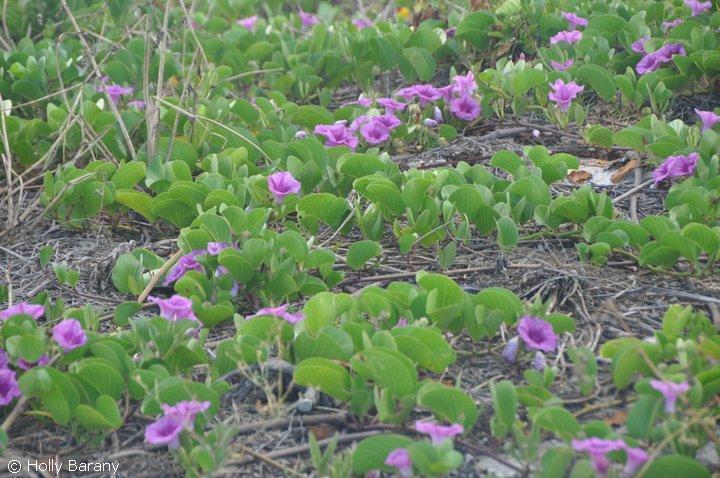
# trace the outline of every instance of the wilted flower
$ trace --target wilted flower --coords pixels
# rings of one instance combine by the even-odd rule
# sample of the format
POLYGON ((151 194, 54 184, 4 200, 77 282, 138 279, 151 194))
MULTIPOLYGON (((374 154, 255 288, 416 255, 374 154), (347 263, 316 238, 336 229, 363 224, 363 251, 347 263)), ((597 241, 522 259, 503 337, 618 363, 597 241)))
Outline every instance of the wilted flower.
POLYGON ((684 4, 690 8, 693 16, 697 16, 710 9, 712 5, 711 1, 701 2, 697 0, 684 0, 684 4))
POLYGON ((108 85, 103 84, 98 88, 98 92, 106 92, 114 104, 118 103, 122 96, 131 94, 135 91, 133 87, 125 87, 115 84, 108 85))
POLYGON ((696 151, 686 156, 669 156, 653 173, 654 182, 657 183, 669 178, 685 176, 693 174, 700 156, 696 151))
POLYGON ((29 362, 22 358, 18 359, 16 365, 23 370, 28 370, 36 366, 45 366, 50 362, 50 358, 47 354, 43 354, 37 361, 33 363, 29 362))
POLYGON ((543 371, 547 365, 547 362, 545 357, 543 353, 539 351, 537 351, 533 359, 533 367, 537 370, 539 371, 543 371))
POLYGON ((243 18, 236 21, 237 24, 251 31, 255 28, 257 22, 258 22, 259 18, 256 14, 252 16, 243 18))
POLYGON ((204 248, 200 250, 195 250, 181 257, 175 265, 171 269, 165 279, 164 285, 170 285, 185 275, 188 271, 193 270, 200 272, 204 270, 201 264, 197 262, 196 257, 207 252, 204 248))
POLYGON ((549 39, 551 44, 563 43, 574 44, 578 42, 582 39, 582 32, 575 30, 570 30, 566 31, 561 31, 549 39))
POLYGON ((193 311, 192 306, 193 304, 191 300, 180 295, 176 294, 168 299, 162 299, 157 297, 149 296, 148 301, 157 305, 160 309, 160 316, 165 319, 172 322, 184 319, 196 321, 198 320, 193 311))
POLYGON ((290 304, 284 304, 277 307, 268 307, 260 309, 258 312, 251 316, 245 317, 248 319, 261 316, 273 316, 284 320, 293 325, 305 319, 303 312, 292 313, 287 310, 290 304))
POLYGON ((79 322, 74 319, 65 319, 52 328, 52 336, 56 343, 66 352, 82 346, 86 343, 87 339, 85 332, 79 322))
POLYGON ((696 108, 695 110, 696 114, 700 117, 702 124, 702 132, 712 129, 715 125, 715 124, 720 123, 720 115, 718 115, 713 111, 702 111, 696 108))
POLYGON ((645 35, 631 44, 631 48, 633 52, 644 54, 645 52, 645 44, 650 38, 649 36, 645 35))
POLYGON ((0 371, 0 406, 5 406, 12 402, 14 398, 22 396, 22 394, 18 385, 15 372, 3 367, 0 371))
POLYGON ((268 176, 268 187, 271 193, 275 196, 276 202, 282 203, 286 195, 297 194, 301 188, 301 183, 294 178, 289 172, 277 172, 268 176))
POLYGON ((481 106, 471 95, 465 95, 450 101, 450 111, 459 118, 467 121, 471 121, 476 119, 480 116, 481 106))
POLYGON ((372 22, 369 20, 361 18, 357 18, 352 20, 352 23, 356 28, 361 29, 372 26, 372 22))
POLYGON ((409 452, 404 448, 399 448, 390 452, 386 458, 385 465, 397 468, 401 477, 408 477, 412 476, 412 464, 409 452))
POLYGON ((578 85, 572 81, 566 84, 563 80, 557 79, 554 84, 549 85, 554 91, 549 93, 548 97, 551 101, 555 102, 561 111, 566 112, 569 110, 572 100, 576 98, 578 94, 584 90, 584 87, 578 85))
POLYGON ((663 396, 665 401, 664 407, 665 413, 673 413, 675 410, 678 397, 686 392, 690 389, 690 385, 687 382, 677 383, 669 381, 664 381, 653 379, 650 382, 651 387, 660 392, 663 396))
POLYGON ((669 30, 674 28, 683 23, 683 18, 679 18, 671 21, 667 21, 663 22, 663 26, 664 30, 669 30))
POLYGON ((301 22, 302 26, 309 27, 318 24, 320 20, 317 15, 300 10, 299 15, 301 22))
POLYGON ((509 363, 515 363, 517 355, 519 348, 519 337, 514 337, 508 341, 502 353, 502 356, 505 361, 509 363))
POLYGON ((171 406, 163 404, 162 406, 164 413, 163 417, 148 426, 145 431, 145 438, 148 443, 156 445, 166 445, 173 449, 179 445, 179 435, 184 430, 192 430, 193 424, 197 413, 203 412, 210 407, 210 401, 200 402, 193 400, 180 402, 175 405, 171 406))
POLYGON ((574 61, 571 59, 567 59, 567 60, 561 63, 553 60, 552 59, 550 63, 552 68, 557 71, 565 71, 571 67, 573 66, 574 61))
POLYGON ((396 111, 402 111, 406 106, 406 104, 397 101, 391 98, 378 98, 377 103, 385 108, 386 114, 392 114, 396 111))
POLYGON ((570 12, 562 12, 563 17, 568 21, 571 30, 575 30, 578 27, 586 27, 588 24, 588 20, 585 18, 579 16, 574 13, 570 12))
POLYGON ((43 316, 44 312, 44 308, 42 305, 32 304, 25 302, 21 302, 7 308, 0 313, 0 320, 4 320, 17 315, 27 315, 36 320, 43 316))
POLYGON ((549 322, 539 318, 531 316, 526 316, 521 318, 518 327, 518 332, 529 351, 540 351, 551 352, 556 350, 558 338, 549 322))
POLYGON ((459 424, 455 424, 448 426, 440 425, 434 422, 422 421, 416 421, 415 426, 415 430, 421 433, 429 435, 432 443, 435 444, 439 444, 443 442, 447 439, 460 434, 464 433, 464 427, 459 424))
POLYGON ((611 463, 607 456, 608 453, 626 448, 625 443, 621 440, 610 440, 593 437, 591 438, 578 440, 576 439, 572 440, 572 445, 575 450, 579 452, 587 452, 590 458, 592 465, 596 472, 602 476, 606 473, 611 463))
POLYGON ((346 146, 353 150, 357 147, 359 141, 348 128, 344 123, 336 124, 338 123, 330 125, 316 125, 314 129, 315 134, 321 135, 326 138, 325 145, 329 147, 338 146, 346 146))

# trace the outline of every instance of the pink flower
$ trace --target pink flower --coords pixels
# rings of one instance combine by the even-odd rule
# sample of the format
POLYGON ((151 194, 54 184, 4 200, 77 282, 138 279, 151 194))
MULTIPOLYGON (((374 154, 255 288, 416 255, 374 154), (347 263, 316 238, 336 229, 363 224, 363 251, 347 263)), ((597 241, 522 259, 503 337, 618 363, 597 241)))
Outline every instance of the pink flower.
POLYGON ((568 21, 571 30, 576 30, 579 26, 585 27, 588 25, 588 21, 586 18, 580 17, 574 13, 570 12, 562 12, 563 17, 568 21))
POLYGON ((399 448, 390 452, 386 458, 385 465, 397 468, 401 477, 407 478, 412 476, 412 464, 410 455, 407 449, 403 448, 399 448))
POLYGON ((207 253, 210 255, 215 256, 219 255, 221 251, 229 247, 230 247, 230 245, 226 243, 222 242, 209 242, 207 245, 207 253))
POLYGON ((555 83, 550 85, 554 91, 548 94, 548 98, 557 104, 561 111, 566 112, 569 110, 572 100, 576 98, 578 94, 584 90, 584 87, 578 85, 572 81, 566 84, 563 80, 559 79, 555 81, 555 83))
POLYGON ((25 302, 21 302, 11 306, 0 313, 0 320, 4 320, 17 315, 27 315, 36 320, 44 315, 44 308, 42 305, 32 304, 25 302))
POLYGON ((437 89, 440 93, 442 98, 444 99, 446 103, 448 103, 453 99, 454 95, 454 91, 456 87, 457 86, 453 83, 446 86, 437 89))
POLYGON ((3 369, 8 367, 9 363, 9 359, 6 352, 1 347, 0 349, 0 369, 3 369))
POLYGON ((301 20, 301 24, 305 27, 310 27, 319 23, 319 19, 317 15, 300 10, 299 15, 301 20))
POLYGON ((20 369, 24 370, 28 370, 36 366, 43 366, 47 365, 50 361, 48 354, 43 354, 37 361, 33 363, 29 362, 22 358, 18 359, 16 364, 20 369))
POLYGON ((314 129, 315 134, 321 135, 326 138, 325 145, 329 147, 338 146, 346 146, 353 150, 357 147, 359 141, 353 134, 349 128, 342 123, 336 124, 338 123, 330 125, 316 125, 314 129))
POLYGON ((713 111, 702 111, 696 108, 695 110, 696 114, 700 117, 702 124, 702 132, 710 130, 716 125, 714 124, 720 123, 720 115, 718 115, 713 111))
POLYGON ((654 71, 662 65, 672 60, 672 56, 676 54, 685 57, 686 53, 682 45, 678 43, 674 43, 672 44, 668 44, 651 53, 646 54, 646 56, 641 59, 636 66, 636 70, 639 74, 643 74, 654 71))
POLYGON ((417 94, 416 91, 416 86, 412 86, 408 87, 402 88, 395 93, 396 96, 398 96, 402 98, 407 102, 408 102, 412 101, 417 94))
POLYGON ((396 111, 402 111, 406 106, 406 104, 397 101, 391 98, 378 98, 377 103, 385 108, 386 114, 392 114, 396 111))
POLYGON ((363 114, 354 119, 349 126, 349 130, 353 133, 357 133, 361 127, 370 121, 370 115, 363 114))
POLYGON ((631 44, 631 48, 634 52, 643 54, 646 52, 645 49, 645 44, 650 38, 650 37, 646 35, 637 40, 631 44))
POLYGON ((647 453, 643 449, 635 447, 631 447, 625 446, 625 450, 627 455, 627 458, 623 473, 624 476, 629 477, 633 476, 644 464, 649 458, 647 453))
POLYGON ((567 31, 561 31, 549 39, 551 44, 563 43, 574 44, 579 42, 582 38, 582 32, 575 30, 571 30, 567 31))
POLYGON ((394 328, 400 328, 404 327, 408 325, 408 322, 406 318, 402 317, 396 322, 394 328))
POLYGON ((206 250, 202 249, 203 250, 195 250, 181 257, 169 272, 164 281, 164 285, 169 285, 175 282, 182 277, 190 270, 194 270, 202 273, 204 270, 201 264, 197 262, 196 257, 206 253, 206 250))
POLYGON ((362 93, 361 93, 356 101, 348 103, 351 104, 358 104, 359 106, 366 107, 370 107, 373 103, 373 102, 372 98, 367 97, 362 93))
POLYGON ((382 123, 373 117, 370 121, 364 124, 360 129, 361 134, 367 143, 374 145, 382 143, 390 137, 391 131, 382 123))
POLYGON ((289 304, 284 304, 277 307, 269 307, 260 309, 258 312, 251 316, 246 317, 246 319, 262 316, 273 316, 284 320, 293 325, 305 319, 303 312, 292 313, 287 311, 289 304))
POLYGON ((86 343, 87 339, 85 332, 79 322, 74 319, 65 319, 52 328, 52 334, 53 340, 66 352, 68 352, 82 346, 86 343))
POLYGON ((22 395, 17 382, 15 372, 5 368, 0 369, 0 406, 5 406, 12 402, 16 398, 22 395))
POLYGON ((254 30, 257 22, 258 22, 259 18, 256 14, 252 16, 243 18, 236 21, 237 24, 240 25, 246 29, 252 31, 254 30))
POLYGON ((420 106, 424 106, 429 103, 433 102, 441 98, 442 94, 432 85, 428 84, 415 85, 415 91, 419 101, 420 106))
POLYGON ((693 174, 700 156, 696 151, 686 156, 670 156, 654 171, 653 175, 654 181, 656 184, 666 179, 677 177, 692 175, 693 174))
POLYGON ((133 87, 123 87, 119 85, 114 84, 108 85, 103 84, 98 88, 98 92, 106 92, 114 104, 118 103, 122 96, 131 94, 135 91, 133 87))
POLYGON ((441 443, 448 439, 460 434, 464 433, 464 427, 459 424, 455 424, 448 426, 440 425, 434 422, 420 421, 416 421, 415 426, 415 430, 421 433, 429 435, 432 443, 436 445, 441 443))
POLYGON ((676 408, 676 404, 678 397, 686 392, 690 389, 690 385, 686 382, 678 383, 653 379, 650 382, 651 387, 660 392, 663 396, 665 400, 664 409, 666 413, 674 413, 676 408))
POLYGON ((297 194, 301 188, 301 183, 294 178, 289 172, 277 172, 268 176, 268 187, 271 193, 275 196, 276 202, 282 203, 286 195, 297 194))
POLYGON ((468 71, 466 75, 456 75, 454 78, 454 87, 453 92, 459 96, 468 95, 474 92, 477 88, 477 84, 475 80, 474 75, 472 71, 468 71))
POLYGON ((189 401, 181 401, 174 405, 162 404, 161 407, 164 413, 164 417, 169 417, 181 423, 183 427, 189 430, 192 428, 196 415, 205 411, 208 410, 211 404, 210 401, 199 402, 195 400, 191 400, 189 401))
POLYGON ((352 20, 352 23, 356 28, 361 29, 365 28, 370 27, 372 26, 372 22, 369 20, 361 18, 357 18, 352 20))
POLYGON ((550 64, 553 69, 557 71, 565 71, 571 67, 572 67, 574 62, 572 59, 568 59, 562 63, 551 60, 550 64))
POLYGON ((508 363, 515 363, 517 355, 519 348, 519 337, 514 337, 508 341, 502 353, 503 359, 508 363))
POLYGON ((540 351, 551 352, 555 350, 557 346, 558 337, 554 332, 551 324, 543 319, 531 316, 526 316, 521 318, 518 327, 518 332, 529 351, 540 351))
POLYGON ((180 422, 170 417, 163 417, 146 427, 144 435, 147 442, 154 445, 166 445, 170 448, 175 448, 179 446, 179 435, 184 429, 183 424, 180 422))
POLYGON ((710 9, 712 5, 711 1, 701 2, 697 0, 684 0, 684 4, 690 8, 693 16, 697 16, 710 9))
POLYGON ((470 95, 465 95, 450 101, 450 111, 459 118, 468 121, 473 121, 479 117, 481 110, 480 104, 470 95))
POLYGON ((621 450, 626 448, 625 443, 621 440, 609 440, 594 437, 586 439, 578 440, 576 439, 572 440, 572 445, 576 452, 587 452, 590 458, 592 466, 599 475, 604 476, 608 470, 611 463, 606 455, 611 452, 621 450))
POLYGON ((162 299, 157 297, 149 296, 147 301, 157 305, 160 309, 160 316, 165 319, 172 322, 179 320, 185 319, 194 321, 198 321, 192 309, 193 302, 189 299, 177 294, 176 294, 168 299, 162 299))
POLYGON ((402 123, 395 115, 390 113, 387 113, 383 115, 375 116, 373 119, 381 124, 391 131, 398 127, 402 123))
POLYGON ((671 21, 667 21, 663 22, 663 29, 667 31, 672 29, 683 23, 683 19, 679 18, 671 21))
POLYGON ((142 100, 130 100, 132 101, 128 101, 127 105, 138 110, 141 110, 145 108, 145 102, 142 100))

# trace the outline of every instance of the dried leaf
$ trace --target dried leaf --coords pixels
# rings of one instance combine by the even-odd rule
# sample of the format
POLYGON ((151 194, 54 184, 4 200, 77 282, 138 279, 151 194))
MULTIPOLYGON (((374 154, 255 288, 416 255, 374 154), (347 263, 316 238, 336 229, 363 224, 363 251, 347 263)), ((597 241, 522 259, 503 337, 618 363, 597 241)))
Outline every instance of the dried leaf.
POLYGON ((624 165, 615 172, 611 177, 611 181, 616 184, 619 182, 632 171, 636 169, 640 164, 640 160, 631 160, 624 165))
POLYGON ((581 184, 587 181, 593 177, 592 173, 582 170, 572 170, 568 175, 568 179, 575 184, 581 184))

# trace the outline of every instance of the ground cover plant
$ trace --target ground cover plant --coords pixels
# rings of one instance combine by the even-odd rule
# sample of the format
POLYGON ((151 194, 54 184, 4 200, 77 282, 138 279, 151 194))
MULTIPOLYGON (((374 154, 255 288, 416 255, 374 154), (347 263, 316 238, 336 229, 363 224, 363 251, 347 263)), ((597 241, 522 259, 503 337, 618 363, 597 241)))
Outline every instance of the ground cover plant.
POLYGON ((376 476, 708 477, 720 474, 720 275, 720 14, 717 2, 632 0, 627 2, 545 0, 372 2, 213 0, 143 2, 132 0, 8 1, 0 11, 0 202, 0 463, 3 473, 142 476, 376 476))

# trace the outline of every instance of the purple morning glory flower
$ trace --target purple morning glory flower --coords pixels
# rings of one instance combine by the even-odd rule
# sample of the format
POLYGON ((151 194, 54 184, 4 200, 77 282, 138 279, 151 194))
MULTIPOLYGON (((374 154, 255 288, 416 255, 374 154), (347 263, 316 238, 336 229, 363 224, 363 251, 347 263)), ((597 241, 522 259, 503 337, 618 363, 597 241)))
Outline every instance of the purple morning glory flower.
POLYGON ((319 23, 319 19, 317 15, 300 10, 299 15, 301 23, 304 27, 310 27, 319 23))
POLYGON ((209 242, 206 247, 207 253, 210 255, 215 256, 219 255, 221 251, 231 246, 230 244, 222 242, 209 242))
POLYGON ((693 16, 697 16, 710 9, 712 5, 711 1, 701 2, 697 0, 684 0, 684 4, 690 8, 693 16))
POLYGON ((433 119, 438 123, 442 123, 443 121, 443 117, 442 112, 439 107, 435 106, 433 109, 433 119))
POLYGON ((614 451, 625 449, 626 445, 622 440, 610 440, 593 437, 579 440, 576 439, 572 440, 572 445, 576 452, 587 452, 590 458, 592 466, 599 475, 604 476, 610 466, 610 461, 607 457, 607 454, 614 451))
POLYGON ((408 322, 406 318, 402 317, 396 322, 394 328, 400 328, 404 327, 408 325, 408 322))
POLYGON ((31 363, 22 358, 17 360, 16 364, 20 369, 24 370, 28 370, 36 366, 45 366, 50 362, 50 358, 47 354, 43 354, 35 363, 31 363))
POLYGON ((718 115, 713 111, 702 111, 696 108, 694 110, 701 120, 702 124, 702 132, 710 130, 718 123, 720 123, 720 115, 718 115))
POLYGON ((321 135, 325 137, 325 146, 331 147, 336 146, 346 146, 353 150, 357 147, 359 141, 349 128, 344 123, 336 124, 329 125, 316 125, 314 129, 315 134, 321 135))
POLYGON ((301 188, 301 183, 294 178, 289 172, 277 172, 268 176, 268 187, 270 191, 275 197, 276 203, 282 203, 285 197, 292 194, 297 194, 301 188))
POLYGON ((557 71, 565 71, 569 69, 569 68, 573 66, 574 62, 572 59, 567 59, 567 60, 561 63, 553 60, 552 59, 550 63, 552 68, 557 71))
POLYGON ((361 127, 370 121, 370 115, 363 114, 354 119, 351 123, 348 129, 353 133, 357 133, 361 127))
POLYGON ((419 102, 420 106, 424 106, 441 98, 442 94, 432 85, 428 84, 421 84, 419 85, 415 85, 415 92, 419 102))
POLYGON ((386 113, 386 114, 373 117, 375 122, 376 121, 381 124, 389 130, 391 131, 398 127, 402 123, 394 114, 386 113))
POLYGON ((440 425, 434 422, 422 421, 416 421, 415 426, 415 430, 421 433, 429 435, 432 443, 436 445, 441 443, 448 439, 460 434, 464 433, 464 427, 459 424, 455 424, 448 426, 440 425))
POLYGON ((650 38, 649 36, 645 35, 631 44, 631 48, 634 52, 643 54, 646 52, 645 49, 645 44, 650 38))
POLYGON ((382 143, 388 139, 389 139, 391 132, 385 125, 373 117, 370 121, 364 124, 360 129, 361 134, 367 143, 374 145, 382 143))
POLYGON ((656 184, 666 179, 677 177, 692 175, 693 174, 700 156, 696 151, 686 156, 669 156, 653 173, 653 177, 656 184))
POLYGON ((431 118, 425 118, 423 121, 423 125, 429 128, 435 128, 438 126, 438 122, 435 120, 431 118))
POLYGON ((453 92, 459 96, 469 95, 474 92, 477 88, 477 84, 475 80, 474 75, 472 71, 468 71, 465 75, 456 75, 454 78, 454 85, 453 92))
POLYGON ((503 359, 508 363, 515 363, 520 344, 519 341, 519 337, 514 337, 508 341, 502 353, 503 359))
POLYGON ((546 367, 547 366, 547 362, 545 357, 543 353, 539 351, 537 351, 533 359, 533 367, 537 370, 542 372, 546 367))
POLYGON ((66 352, 68 352, 82 346, 86 343, 87 339, 85 332, 79 322, 74 319, 65 319, 52 328, 52 336, 55 342, 66 352))
POLYGON ((458 118, 468 121, 473 121, 479 117, 481 110, 480 104, 470 95, 465 95, 450 101, 450 111, 458 118))
POLYGON ((555 102, 561 111, 566 112, 569 110, 572 100, 576 98, 578 94, 584 90, 584 86, 580 86, 573 82, 572 81, 566 84, 563 80, 559 79, 549 86, 554 90, 548 94, 548 98, 552 101, 555 102))
POLYGON ((15 372, 5 368, 0 369, 0 406, 5 406, 12 402, 16 398, 22 395, 17 382, 15 372))
POLYGON ((160 311, 159 315, 166 320, 173 322, 184 319, 195 321, 199 321, 198 320, 193 311, 192 306, 193 304, 191 300, 175 293, 173 296, 168 299, 162 299, 157 297, 151 296, 148 297, 148 302, 158 305, 160 311))
POLYGON ((184 276, 188 271, 193 270, 200 272, 204 271, 202 266, 196 259, 197 256, 204 254, 207 252, 204 248, 199 250, 195 250, 181 257, 169 272, 164 281, 164 285, 169 285, 175 282, 184 276))
POLYGON ((0 369, 3 369, 8 367, 9 363, 9 359, 5 350, 0 348, 0 369))
POLYGON ((625 446, 625 450, 627 455, 627 458, 623 473, 624 476, 629 477, 633 476, 644 464, 648 460, 649 456, 643 449, 635 447, 631 447, 625 446))
POLYGON ((154 445, 166 445, 170 448, 176 448, 179 444, 179 435, 184 429, 182 422, 176 420, 170 417, 163 417, 146 427, 144 435, 147 442, 154 445))
POLYGON ((162 404, 161 406, 164 413, 164 417, 169 417, 181 423, 185 429, 189 430, 192 428, 196 415, 209 409, 211 403, 208 401, 199 402, 195 400, 188 401, 181 401, 174 405, 162 404))
POLYGON ((588 24, 588 20, 585 18, 579 16, 574 13, 570 12, 562 12, 563 17, 568 21, 571 30, 575 30, 579 27, 586 27, 588 24))
POLYGON ((7 308, 0 313, 0 320, 4 320, 17 315, 27 315, 36 320, 44 315, 44 308, 42 305, 32 304, 25 302, 21 302, 7 308))
POLYGON ((412 464, 410 455, 407 449, 403 448, 399 448, 390 452, 386 458, 385 465, 395 467, 401 476, 406 478, 412 476, 412 464))
POLYGON ((407 102, 412 101, 417 94, 416 91, 416 86, 412 86, 408 87, 405 87, 398 90, 394 95, 401 97, 407 102))
POLYGON ((397 101, 391 98, 378 98, 377 103, 385 108, 386 114, 392 114, 396 111, 402 111, 406 106, 406 104, 397 101))
POLYGON ((145 108, 145 102, 142 100, 130 100, 132 101, 128 101, 127 105, 138 110, 141 110, 145 108))
POLYGON ((241 26, 248 30, 253 31, 259 19, 260 18, 256 15, 252 15, 254 16, 247 17, 240 19, 237 20, 236 23, 241 26))
POLYGON ((453 83, 443 87, 437 88, 445 102, 448 103, 454 98, 454 91, 456 87, 457 86, 453 83))
POLYGON ((676 408, 676 404, 678 397, 686 392, 690 389, 690 385, 686 382, 678 383, 653 379, 650 382, 651 387, 660 392, 663 396, 665 401, 664 407, 665 413, 674 413, 676 408))
POLYGON ((570 30, 566 31, 561 31, 549 39, 551 44, 563 43, 574 44, 579 42, 582 38, 582 32, 575 30, 570 30))
POLYGON ((556 350, 558 338, 549 322, 539 318, 531 316, 526 316, 521 318, 518 327, 518 332, 529 351, 538 351, 551 352, 556 350))
POLYGON ((106 92, 114 104, 118 103, 122 96, 131 94, 135 91, 133 87, 125 87, 115 84, 108 85, 103 84, 98 88, 98 92, 106 92))
POLYGON ((667 21, 663 22, 663 29, 667 31, 672 29, 683 23, 683 19, 679 18, 671 21, 667 21))
POLYGON ((245 318, 248 319, 261 316, 273 316, 284 320, 293 325, 305 319, 303 312, 292 313, 287 310, 290 304, 284 304, 277 307, 267 307, 261 309, 253 315, 245 318))
POLYGON ((372 22, 370 20, 362 18, 352 19, 352 23, 356 28, 361 29, 365 28, 370 27, 372 26, 372 22))
POLYGON ((356 104, 358 105, 366 108, 372 106, 373 102, 373 99, 368 97, 363 93, 362 93, 358 96, 358 100, 354 101, 347 104, 356 104))
POLYGON ((643 74, 654 71, 663 64, 671 61, 673 55, 677 54, 685 57, 686 53, 682 45, 678 43, 674 43, 665 45, 657 50, 648 54, 640 60, 636 66, 636 70, 639 74, 643 74))

